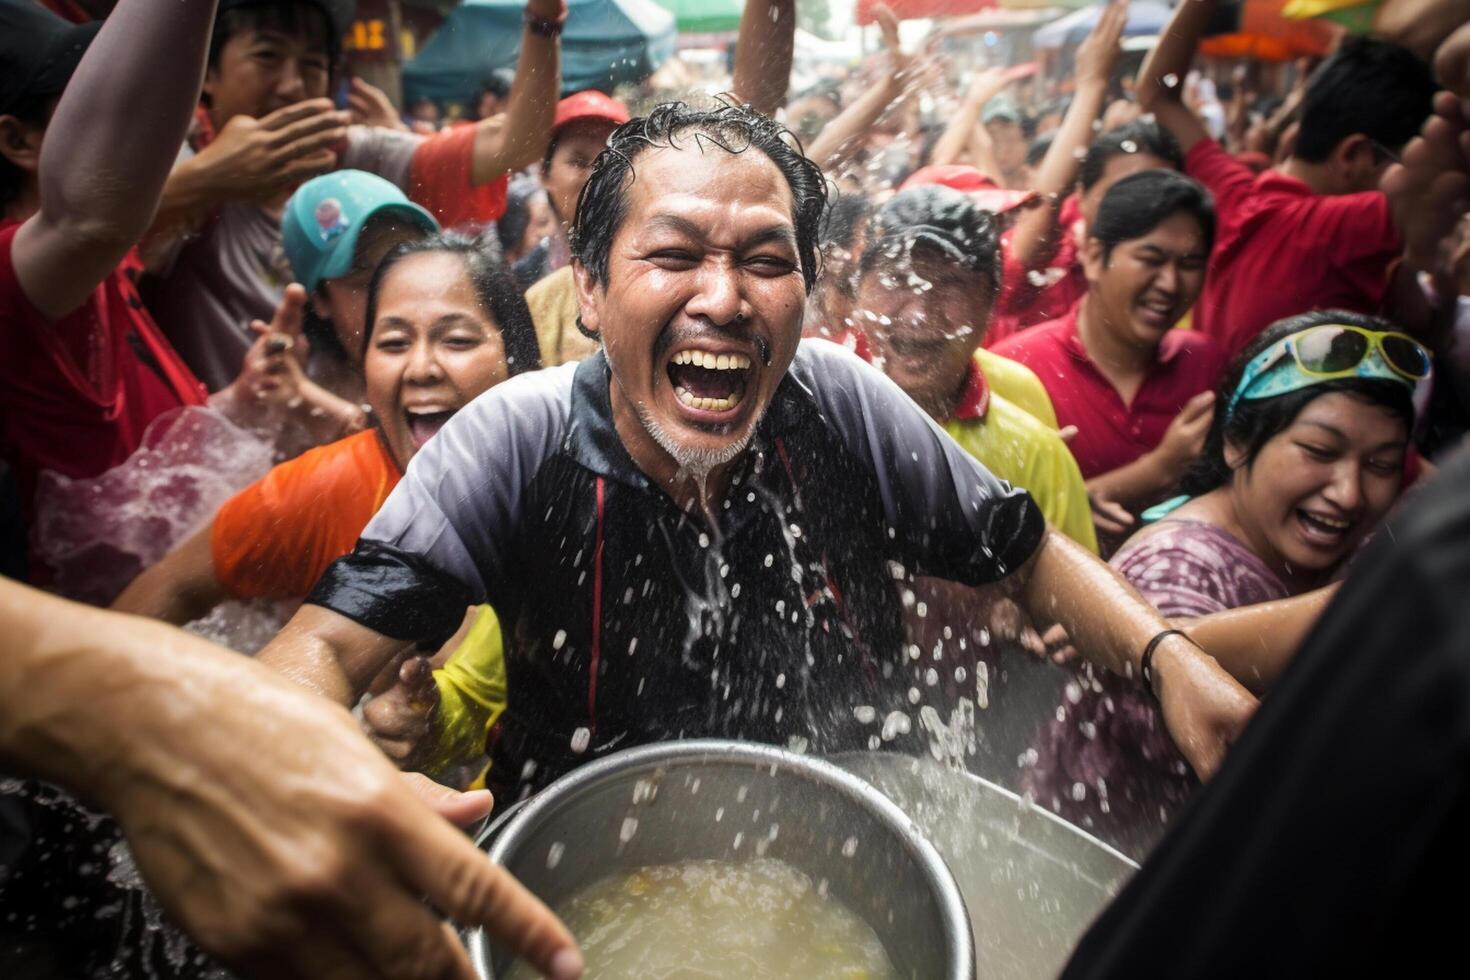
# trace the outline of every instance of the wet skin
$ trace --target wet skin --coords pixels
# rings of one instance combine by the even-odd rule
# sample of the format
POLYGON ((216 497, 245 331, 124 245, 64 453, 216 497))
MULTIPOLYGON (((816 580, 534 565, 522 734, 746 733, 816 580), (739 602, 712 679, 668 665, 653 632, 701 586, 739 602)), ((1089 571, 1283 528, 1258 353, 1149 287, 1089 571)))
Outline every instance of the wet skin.
POLYGON ((457 410, 509 376, 501 333, 492 315, 482 308, 461 258, 449 253, 425 253, 400 260, 380 286, 375 322, 364 364, 368 398, 392 454, 401 470, 457 410))
POLYGON ((899 262, 912 261, 912 275, 930 283, 932 288, 923 291, 906 286, 907 276, 900 272, 897 283, 881 266, 869 270, 860 281, 855 319, 872 344, 874 362, 932 417, 941 421, 948 419, 967 378, 971 359, 982 338, 989 315, 991 289, 985 277, 937 256, 926 256, 924 246, 917 245, 907 260, 901 256, 899 262))
MULTIPOLYGON (((681 149, 651 149, 635 159, 635 177, 627 189, 627 215, 611 243, 607 284, 598 285, 580 262, 574 265, 584 325, 601 334, 612 374, 611 399, 616 427, 635 462, 655 483, 677 496, 693 491, 679 476, 690 458, 717 457, 738 449, 750 436, 791 363, 799 340, 805 292, 797 250, 791 190, 777 166, 757 150, 736 154, 691 140, 681 149), (678 362, 695 356, 734 359, 735 366, 712 370, 678 362), (650 429, 658 429, 677 446, 681 460, 662 447, 650 429), (675 390, 681 386, 694 398, 712 398, 719 407, 692 405, 675 390)), ((722 497, 727 467, 717 467, 711 475, 711 501, 722 497)))

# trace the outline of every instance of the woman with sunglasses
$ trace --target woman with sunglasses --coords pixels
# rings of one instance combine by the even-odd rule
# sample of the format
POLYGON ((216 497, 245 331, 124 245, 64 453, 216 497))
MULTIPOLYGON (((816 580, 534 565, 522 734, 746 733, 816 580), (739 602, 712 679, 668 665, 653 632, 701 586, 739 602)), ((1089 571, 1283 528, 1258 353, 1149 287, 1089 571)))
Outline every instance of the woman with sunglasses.
MULTIPOLYGON (((1309 313, 1279 321, 1258 336, 1225 373, 1203 451, 1182 478, 1179 496, 1144 513, 1147 524, 1114 555, 1111 563, 1168 617, 1184 621, 1229 609, 1297 596, 1327 584, 1393 505, 1403 485, 1417 388, 1430 377, 1430 354, 1418 343, 1376 318, 1338 311, 1309 313)), ((1154 704, 1109 678, 1084 673, 1063 704, 1065 717, 1044 731, 1029 786, 1039 801, 1135 852, 1145 849, 1197 783, 1168 739, 1154 704)), ((1270 687, 1283 663, 1224 663, 1256 694, 1270 687)))

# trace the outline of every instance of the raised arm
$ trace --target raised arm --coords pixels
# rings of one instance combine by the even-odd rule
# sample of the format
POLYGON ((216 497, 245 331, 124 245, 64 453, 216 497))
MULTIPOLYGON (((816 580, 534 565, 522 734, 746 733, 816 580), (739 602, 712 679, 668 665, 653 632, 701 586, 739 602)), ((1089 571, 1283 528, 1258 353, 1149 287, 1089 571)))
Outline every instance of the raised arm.
POLYGON ((785 101, 794 56, 795 0, 747 0, 740 22, 733 75, 733 91, 736 98, 767 115, 772 115, 785 101))
POLYGON ((931 150, 930 163, 935 166, 952 164, 959 162, 969 146, 972 134, 979 128, 979 121, 984 105, 997 95, 1010 83, 1003 68, 990 68, 981 73, 972 80, 957 111, 931 150))
POLYGON ((1072 102, 1036 174, 1034 188, 1042 200, 1041 206, 1028 210, 1018 219, 1010 244, 1011 255, 1024 267, 1029 268, 1039 252, 1058 235, 1057 217, 1062 201, 1076 181, 1081 155, 1091 141, 1094 124, 1104 108, 1110 78, 1121 52, 1119 43, 1127 16, 1127 0, 1112 0, 1105 9, 1093 31, 1079 48, 1076 59, 1076 88, 1072 102))
POLYGON ((835 169, 851 157, 873 125, 894 102, 899 99, 912 76, 910 59, 896 46, 889 50, 890 65, 877 81, 856 100, 828 123, 807 148, 807 156, 825 170, 835 169))
POLYGON ((16 232, 12 253, 17 279, 30 301, 43 313, 56 319, 74 311, 113 270, 148 228, 200 92, 215 0, 120 0, 78 66, 48 124, 39 163, 40 210, 16 232))
POLYGON ((540 160, 548 143, 561 88, 559 35, 542 29, 543 24, 562 24, 567 12, 565 0, 530 0, 526 8, 527 22, 522 32, 520 54, 506 114, 478 122, 471 176, 475 184, 484 184, 502 175, 520 170, 540 160))
POLYGON ((1137 77, 1137 96, 1139 104, 1145 111, 1154 113, 1160 124, 1169 130, 1185 153, 1208 134, 1203 124, 1181 101, 1182 83, 1189 70, 1205 28, 1215 9, 1215 0, 1192 0, 1176 8, 1158 43, 1144 61, 1137 77))

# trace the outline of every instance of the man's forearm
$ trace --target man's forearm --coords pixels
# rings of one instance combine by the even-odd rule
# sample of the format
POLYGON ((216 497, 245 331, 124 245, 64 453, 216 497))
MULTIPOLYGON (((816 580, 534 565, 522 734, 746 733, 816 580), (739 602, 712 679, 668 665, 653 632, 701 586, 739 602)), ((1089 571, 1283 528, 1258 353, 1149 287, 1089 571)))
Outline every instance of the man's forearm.
POLYGON ((825 126, 807 149, 807 156, 825 170, 830 170, 840 165, 850 157, 861 139, 902 92, 902 84, 898 72, 887 74, 825 126))
POLYGON ((1162 98, 1177 99, 1184 78, 1193 63, 1200 40, 1215 8, 1215 0, 1190 0, 1176 7, 1157 44, 1145 59, 1138 73, 1136 94, 1140 104, 1146 111, 1153 111, 1157 101, 1162 98))
POLYGON ((546 38, 527 27, 522 34, 521 51, 509 101, 504 119, 484 120, 476 124, 479 128, 470 179, 477 185, 487 183, 507 173, 514 172, 541 160, 548 144, 561 87, 559 38, 546 38))
POLYGON ((1105 80, 1080 86, 1037 173, 1035 188, 1043 204, 1019 217, 1011 242, 1012 256, 1028 269, 1049 242, 1053 243, 1061 230, 1057 226, 1057 218, 1063 198, 1076 181, 1079 167, 1079 153, 1087 147, 1091 140, 1094 123, 1101 113, 1106 99, 1107 84, 1105 80))
POLYGON ((738 35, 732 85, 736 98, 767 115, 772 115, 785 102, 794 54, 795 0, 748 0, 743 11, 738 35))
POLYGON ((86 223, 92 236, 130 246, 148 227, 199 97, 215 0, 120 0, 78 67, 48 127, 41 160, 42 214, 47 222, 86 223))
POLYGON ((1056 622, 1065 627, 1078 650, 1087 659, 1117 674, 1138 678, 1139 659, 1152 636, 1170 627, 1168 622, 1113 569, 1059 532, 1050 529, 1025 571, 1022 587, 1022 603, 1038 624, 1056 622))

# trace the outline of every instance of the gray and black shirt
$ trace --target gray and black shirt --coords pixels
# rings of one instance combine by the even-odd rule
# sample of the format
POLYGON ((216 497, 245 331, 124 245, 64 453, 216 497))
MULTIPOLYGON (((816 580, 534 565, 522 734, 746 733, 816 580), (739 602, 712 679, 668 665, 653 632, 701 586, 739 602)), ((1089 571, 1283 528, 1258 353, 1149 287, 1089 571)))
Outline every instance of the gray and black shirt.
POLYGON ((711 527, 701 515, 685 513, 638 469, 614 429, 606 357, 512 378, 463 408, 415 459, 352 553, 333 564, 309 599, 385 635, 434 647, 452 635, 469 604, 489 602, 503 623, 509 704, 489 741, 493 787, 505 794, 539 786, 601 752, 682 737, 726 737, 785 743, 799 737, 817 752, 868 747, 892 712, 914 711, 907 695, 926 665, 905 649, 900 591, 914 574, 978 585, 999 580, 1034 554, 1046 527, 1030 496, 998 480, 946 436, 894 383, 836 344, 805 340, 760 424, 711 527))

